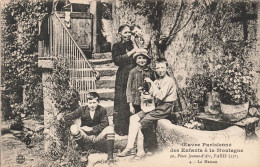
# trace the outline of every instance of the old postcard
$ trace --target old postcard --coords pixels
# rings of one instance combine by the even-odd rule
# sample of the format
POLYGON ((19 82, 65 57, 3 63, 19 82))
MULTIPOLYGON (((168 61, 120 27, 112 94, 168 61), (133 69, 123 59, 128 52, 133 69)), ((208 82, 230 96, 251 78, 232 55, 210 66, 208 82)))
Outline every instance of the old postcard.
POLYGON ((191 1, 179 0, 1 0, 1 166, 6 167, 24 166, 29 167, 97 167, 102 166, 141 167, 260 167, 260 156, 260 56, 260 2, 256 0, 195 0, 191 1))

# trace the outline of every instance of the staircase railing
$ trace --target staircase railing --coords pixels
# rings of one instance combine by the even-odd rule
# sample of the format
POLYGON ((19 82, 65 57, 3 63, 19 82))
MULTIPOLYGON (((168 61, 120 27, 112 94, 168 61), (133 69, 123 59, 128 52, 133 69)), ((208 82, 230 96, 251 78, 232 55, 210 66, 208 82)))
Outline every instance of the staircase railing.
POLYGON ((57 14, 58 13, 53 13, 49 20, 49 32, 50 36, 49 41, 49 47, 44 47, 44 55, 48 57, 53 56, 51 57, 63 56, 66 60, 68 62, 69 72, 70 83, 71 87, 77 90, 80 94, 81 103, 83 104, 86 103, 86 93, 91 90, 96 90, 96 72, 91 65, 87 59, 84 53, 78 45, 63 22, 57 14))

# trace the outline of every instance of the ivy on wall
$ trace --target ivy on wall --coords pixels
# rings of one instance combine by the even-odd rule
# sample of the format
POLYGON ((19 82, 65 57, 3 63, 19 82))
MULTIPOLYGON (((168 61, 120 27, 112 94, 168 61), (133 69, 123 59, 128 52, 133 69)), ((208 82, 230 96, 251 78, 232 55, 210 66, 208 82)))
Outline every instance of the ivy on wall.
POLYGON ((2 27, 1 27, 3 43, 2 52, 2 60, 3 64, 2 73, 2 82, 7 94, 10 98, 11 104, 17 103, 23 106, 22 102, 26 102, 23 107, 27 112, 32 113, 37 113, 41 114, 43 111, 42 100, 42 96, 41 73, 39 72, 37 63, 38 59, 37 50, 38 52, 38 23, 50 10, 50 4, 45 1, 41 1, 19 0, 17 1, 12 1, 9 3, 5 4, 2 10, 2 27))

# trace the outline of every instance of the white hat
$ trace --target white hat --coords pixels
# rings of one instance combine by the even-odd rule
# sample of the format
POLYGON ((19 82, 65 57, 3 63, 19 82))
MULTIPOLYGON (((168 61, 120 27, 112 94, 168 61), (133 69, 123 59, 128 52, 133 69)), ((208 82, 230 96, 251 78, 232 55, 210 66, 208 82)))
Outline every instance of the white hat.
POLYGON ((134 55, 133 56, 134 60, 138 55, 143 55, 150 60, 151 60, 151 58, 148 54, 148 51, 145 49, 138 49, 134 55))

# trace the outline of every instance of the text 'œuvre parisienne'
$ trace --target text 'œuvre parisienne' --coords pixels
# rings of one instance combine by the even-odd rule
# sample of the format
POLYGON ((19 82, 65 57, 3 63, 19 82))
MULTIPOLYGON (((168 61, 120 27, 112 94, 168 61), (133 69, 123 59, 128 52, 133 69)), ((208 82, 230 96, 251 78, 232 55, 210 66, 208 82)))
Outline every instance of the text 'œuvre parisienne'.
POLYGON ((182 148, 173 148, 169 151, 172 152, 206 152, 204 151, 208 152, 208 150, 204 150, 209 148, 209 152, 231 152, 235 153, 239 152, 243 152, 243 149, 237 148, 232 148, 231 149, 232 145, 231 143, 198 143, 196 144, 182 143, 182 148))

